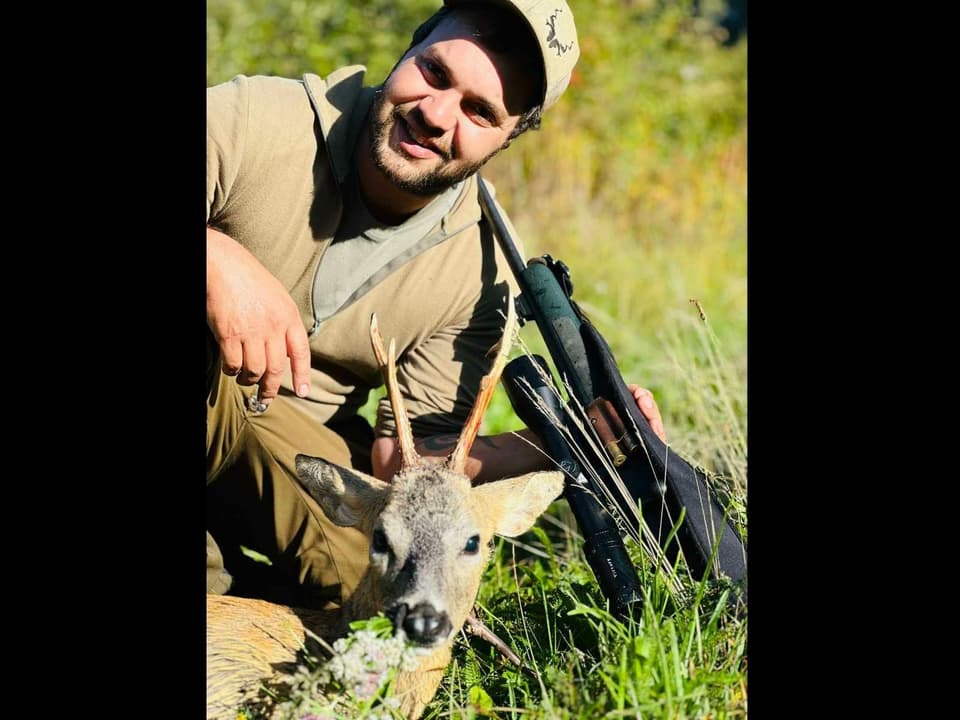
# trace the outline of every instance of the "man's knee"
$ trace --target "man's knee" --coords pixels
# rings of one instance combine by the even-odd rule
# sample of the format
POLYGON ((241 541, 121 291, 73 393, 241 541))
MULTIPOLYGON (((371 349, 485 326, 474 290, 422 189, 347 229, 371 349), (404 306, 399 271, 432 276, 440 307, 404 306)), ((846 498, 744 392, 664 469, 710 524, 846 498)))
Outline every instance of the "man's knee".
MULTIPOLYGON (((248 425, 244 427, 226 461, 207 486, 207 528, 217 539, 226 577, 219 578, 221 584, 233 580, 231 592, 291 604, 315 607, 341 602, 357 584, 367 562, 367 539, 357 529, 338 527, 327 518, 318 504, 304 492, 296 478, 294 457, 301 445, 315 453, 333 455, 342 463, 350 454, 344 442, 325 427, 321 434, 328 438, 294 439, 296 433, 248 425)), ((209 568, 210 557, 208 552, 208 587, 219 579, 209 568)), ((281 408, 276 400, 269 413, 281 408)))
POLYGON ((225 594, 231 587, 232 579, 224 566, 223 557, 217 544, 208 530, 206 536, 206 574, 207 592, 214 594, 225 594))

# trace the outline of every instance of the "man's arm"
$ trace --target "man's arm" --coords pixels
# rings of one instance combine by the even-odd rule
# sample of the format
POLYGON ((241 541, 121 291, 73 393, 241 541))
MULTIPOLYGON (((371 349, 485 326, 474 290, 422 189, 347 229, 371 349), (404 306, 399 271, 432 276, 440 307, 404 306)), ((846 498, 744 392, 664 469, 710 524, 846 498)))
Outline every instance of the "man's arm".
MULTIPOLYGON (((466 474, 478 484, 535 471, 555 469, 555 465, 544 453, 538 440, 531 431, 524 429, 515 433, 511 432, 488 436, 478 436, 472 448, 466 466, 466 474)), ((388 481, 400 468, 400 461, 397 438, 393 437, 380 437, 375 440, 372 449, 372 462, 375 477, 388 481)), ((651 424, 652 429, 666 443, 666 438, 660 411, 650 391, 635 385, 629 385, 641 411, 651 424)), ((423 457, 444 457, 450 453, 458 441, 458 434, 445 434, 418 439, 416 443, 417 452, 423 457)))
MULTIPOLYGON (((489 436, 478 436, 472 448, 464 471, 477 485, 502 478, 516 476, 538 470, 554 469, 554 465, 543 453, 538 442, 530 431, 524 429, 515 433, 505 433, 489 436)), ((400 461, 397 437, 380 437, 375 440, 372 449, 372 462, 375 477, 388 481, 400 468, 400 461)), ((445 457, 454 449, 459 438, 457 434, 442 434, 416 440, 416 450, 421 457, 445 457)))
POLYGON ((280 282, 246 249, 224 233, 207 227, 207 319, 221 352, 223 373, 237 376, 237 383, 248 386, 260 384, 258 400, 268 406, 277 393, 289 359, 293 382, 299 396, 305 396, 309 392, 310 374, 310 353, 307 335, 295 303, 280 282))
POLYGON ((294 386, 301 396, 308 392, 310 380, 310 355, 307 336, 296 305, 283 285, 244 247, 229 236, 211 227, 221 220, 236 186, 242 186, 241 169, 251 147, 259 147, 269 134, 251 132, 251 84, 249 78, 239 77, 207 89, 207 190, 206 277, 208 325, 219 347, 223 373, 237 376, 237 383, 247 386, 259 385, 258 399, 266 406, 276 396, 289 359, 294 386))

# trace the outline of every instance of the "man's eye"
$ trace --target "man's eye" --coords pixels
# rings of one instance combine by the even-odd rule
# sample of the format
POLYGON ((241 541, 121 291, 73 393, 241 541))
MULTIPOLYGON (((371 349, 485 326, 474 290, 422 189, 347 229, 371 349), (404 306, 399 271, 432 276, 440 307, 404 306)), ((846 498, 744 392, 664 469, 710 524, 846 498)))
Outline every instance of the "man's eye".
POLYGON ((486 106, 480 105, 475 105, 470 108, 470 112, 484 124, 489 125, 493 125, 495 121, 495 117, 491 111, 486 106))
POLYGON ((476 554, 479 549, 480 540, 479 535, 475 535, 469 538, 464 548, 464 553, 469 554, 476 554))
POLYGON ((423 60, 422 66, 426 73, 431 76, 435 81, 443 81, 443 72, 441 67, 435 63, 429 60, 423 60))
POLYGON ((485 127, 493 127, 497 125, 497 114, 486 105, 471 105, 467 111, 473 119, 474 122, 485 127))

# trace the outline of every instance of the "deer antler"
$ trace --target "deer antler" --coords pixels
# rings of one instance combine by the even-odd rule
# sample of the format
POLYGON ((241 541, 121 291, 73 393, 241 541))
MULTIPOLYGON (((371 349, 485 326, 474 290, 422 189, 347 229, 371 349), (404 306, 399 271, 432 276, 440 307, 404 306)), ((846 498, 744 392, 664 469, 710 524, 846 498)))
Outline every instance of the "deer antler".
POLYGON ((370 333, 373 348, 387 387, 387 393, 390 400, 396 422, 401 456, 401 470, 411 467, 420 463, 420 457, 415 448, 414 441, 409 419, 404 406, 398 384, 395 357, 395 341, 391 339, 389 347, 389 354, 385 351, 383 338, 380 332, 376 314, 371 315, 370 333))
POLYGON ((483 416, 490 402, 507 360, 517 327, 516 314, 512 295, 508 295, 508 309, 503 335, 497 347, 497 352, 490 373, 482 378, 474 406, 464 426, 456 447, 450 454, 447 461, 448 468, 463 475, 470 450, 479 431, 483 416))

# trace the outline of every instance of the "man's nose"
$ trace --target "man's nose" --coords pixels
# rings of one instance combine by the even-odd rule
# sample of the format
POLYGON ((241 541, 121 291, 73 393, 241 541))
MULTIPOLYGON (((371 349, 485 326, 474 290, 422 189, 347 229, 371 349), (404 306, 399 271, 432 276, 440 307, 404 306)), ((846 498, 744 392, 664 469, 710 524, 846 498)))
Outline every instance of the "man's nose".
POLYGON ((454 126, 459 105, 459 94, 451 89, 434 93, 422 99, 420 103, 420 109, 428 130, 432 135, 437 136, 441 135, 454 126))

